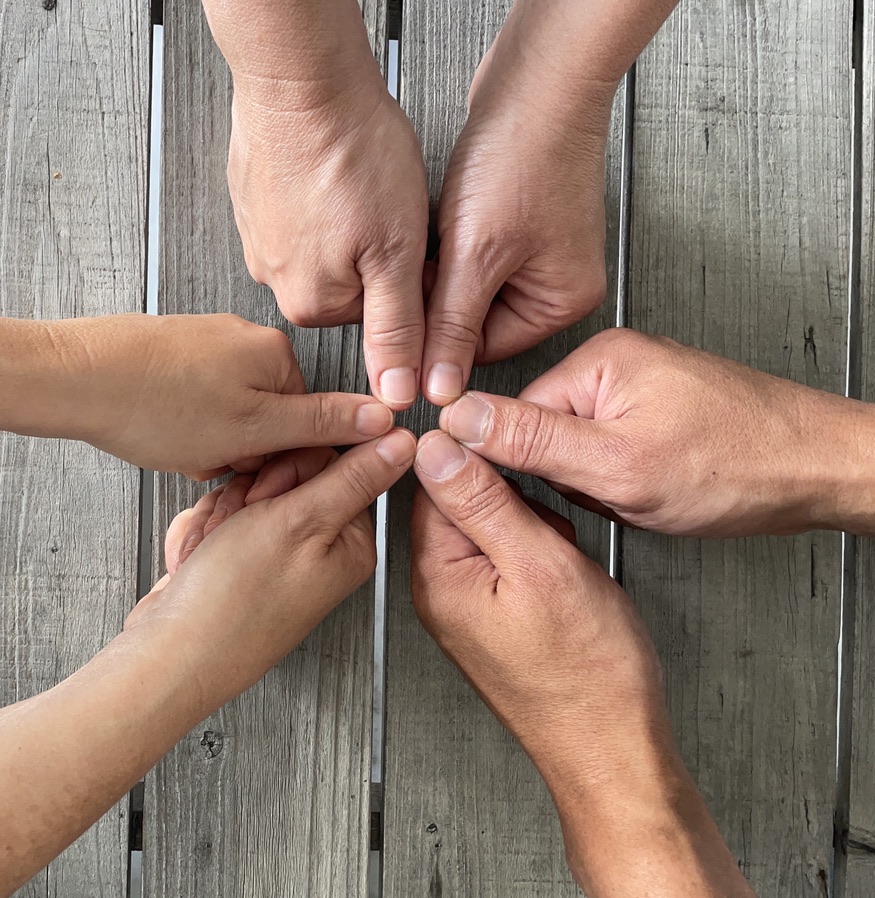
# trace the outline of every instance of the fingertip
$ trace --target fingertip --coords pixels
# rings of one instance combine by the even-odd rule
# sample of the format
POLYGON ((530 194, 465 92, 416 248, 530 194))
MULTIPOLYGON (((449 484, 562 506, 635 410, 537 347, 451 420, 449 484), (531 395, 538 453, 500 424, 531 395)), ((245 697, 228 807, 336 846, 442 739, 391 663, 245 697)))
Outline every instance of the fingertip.
POLYGON ((457 364, 449 362, 437 362, 431 366, 425 377, 423 385, 423 392, 430 403, 439 406, 445 406, 459 398, 464 388, 465 378, 462 368, 457 364))
POLYGON ((417 440, 413 433, 403 428, 397 428, 379 440, 375 447, 376 452, 385 461, 394 467, 407 467, 413 462, 417 447, 417 440))
POLYGON ((363 403, 356 413, 356 429, 361 436, 370 439, 375 438, 387 433, 394 426, 394 412, 386 405, 378 401, 368 401, 363 403))
POLYGON ((379 376, 376 385, 372 384, 375 393, 382 402, 390 409, 394 411, 402 411, 412 406, 418 396, 418 375, 413 367, 397 367, 384 370, 379 376))
POLYGON ((201 529, 190 535, 182 547, 178 555, 178 566, 180 566, 189 558, 204 539, 204 533, 201 529))
POLYGON ((466 444, 481 444, 484 439, 484 434, 488 429, 488 425, 494 408, 486 401, 484 394, 468 392, 441 413, 441 427, 455 439, 466 444))
POLYGON ((441 430, 429 432, 420 438, 417 448, 416 457, 416 467, 419 472, 431 480, 441 482, 450 478, 462 468, 467 460, 466 450, 454 439, 441 430))

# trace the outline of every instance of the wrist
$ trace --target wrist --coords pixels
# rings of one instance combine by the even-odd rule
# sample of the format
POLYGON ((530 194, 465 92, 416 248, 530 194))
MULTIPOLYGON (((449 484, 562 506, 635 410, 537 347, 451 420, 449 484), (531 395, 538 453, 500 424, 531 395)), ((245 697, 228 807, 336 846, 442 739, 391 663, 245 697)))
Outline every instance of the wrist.
POLYGON ((552 788, 562 826, 568 865, 578 884, 592 898, 620 894, 646 894, 652 898, 676 898, 688 895, 703 898, 750 897, 752 894, 692 781, 673 748, 655 755, 645 749, 618 779, 605 779, 585 793, 571 791, 561 800, 552 788), (628 863, 616 864, 616 845, 628 846, 628 863))
MULTIPOLYGON (((542 0, 516 0, 493 48, 489 67, 502 72, 495 80, 499 90, 530 96, 536 110, 550 105, 551 119, 597 113, 600 119, 609 115, 614 93, 624 75, 676 5, 676 0, 612 0, 563 0, 547 3, 542 0)), ((475 94, 481 79, 475 79, 475 94)))
POLYGON ((470 117, 491 116, 506 111, 523 109, 527 128, 540 123, 542 135, 557 142, 567 141, 572 133, 572 147, 594 133, 607 137, 613 100, 622 75, 595 63, 586 49, 588 30, 584 4, 552 4, 545 6, 537 0, 517 0, 488 54, 480 64, 470 89, 468 101, 470 117))
POLYGON ((213 35, 229 66, 234 80, 235 96, 264 107, 281 111, 306 111, 331 106, 338 98, 366 83, 383 84, 381 72, 371 50, 366 29, 356 0, 293 0, 280 4, 272 0, 204 0, 204 6, 213 35))
POLYGON ((807 487, 805 491, 810 512, 809 529, 819 528, 849 531, 861 535, 875 535, 875 406, 830 394, 816 393, 817 399, 807 405, 804 421, 806 454, 809 461, 805 476, 807 487))

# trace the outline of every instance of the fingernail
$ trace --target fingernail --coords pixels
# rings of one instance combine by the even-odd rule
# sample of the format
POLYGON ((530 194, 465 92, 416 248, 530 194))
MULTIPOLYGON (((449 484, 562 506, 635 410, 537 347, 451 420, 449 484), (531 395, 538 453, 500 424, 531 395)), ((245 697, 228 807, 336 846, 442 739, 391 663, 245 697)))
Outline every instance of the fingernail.
POLYGON ((430 370, 427 380, 427 389, 430 395, 444 398, 455 399, 462 393, 463 385, 463 376, 461 368, 457 365, 449 363, 436 363, 430 370))
POLYGON ((463 449, 454 439, 446 435, 439 435, 431 439, 419 448, 416 459, 418 468, 430 478, 438 481, 446 479, 456 472, 465 464, 466 455, 463 449))
POLYGON ((228 507, 224 505, 217 505, 213 512, 204 529, 205 535, 208 528, 212 529, 226 519, 228 515, 228 507))
POLYGON ((417 397, 417 387, 415 371, 411 368, 392 368, 383 372, 380 378, 380 391, 382 400, 393 404, 404 405, 411 404, 417 397))
POLYGON ((412 459, 416 450, 416 441, 412 434, 403 430, 397 430, 382 438, 376 446, 377 453, 388 463, 394 466, 404 465, 412 459))
POLYGON ((451 406, 447 418, 448 431, 453 437, 462 442, 479 444, 483 442, 483 437, 488 419, 492 410, 490 406, 472 394, 466 394, 451 406))
POLYGON ((394 416, 391 410, 381 403, 371 402, 361 407, 356 414, 356 428, 359 434, 368 437, 376 437, 390 429, 394 420, 394 416))
POLYGON ((183 563, 193 552, 203 539, 203 534, 201 531, 197 531, 188 538, 179 554, 179 564, 183 563))

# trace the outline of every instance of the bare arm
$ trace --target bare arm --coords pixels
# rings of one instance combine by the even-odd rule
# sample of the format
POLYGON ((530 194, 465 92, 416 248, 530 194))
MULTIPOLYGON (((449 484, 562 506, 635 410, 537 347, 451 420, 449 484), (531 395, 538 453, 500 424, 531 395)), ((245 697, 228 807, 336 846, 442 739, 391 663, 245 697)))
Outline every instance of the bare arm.
POLYGON ((0 837, 0 895, 8 895, 64 849, 140 779, 180 738, 206 714, 196 682, 184 665, 186 647, 157 633, 145 640, 143 632, 121 635, 82 669, 50 691, 0 710, 0 806, 4 823, 0 837))

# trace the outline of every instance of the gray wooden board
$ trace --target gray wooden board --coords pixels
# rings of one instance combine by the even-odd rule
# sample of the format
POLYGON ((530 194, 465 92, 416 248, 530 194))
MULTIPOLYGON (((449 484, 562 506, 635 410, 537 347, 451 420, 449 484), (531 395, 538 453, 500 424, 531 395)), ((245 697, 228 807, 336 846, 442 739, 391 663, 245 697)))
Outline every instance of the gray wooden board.
MULTIPOLYGON (((843 393, 850 208, 851 84, 850 49, 851 3, 844 0, 722 4, 685 0, 640 61, 634 138, 629 311, 631 327, 669 336, 815 387, 843 393)), ((742 869, 760 895, 825 896, 830 867, 836 755, 836 666, 841 570, 839 534, 819 533, 797 538, 699 542, 626 531, 623 580, 650 626, 665 666, 668 698, 681 750, 742 869)))
MULTIPOLYGON (((850 898, 871 898, 875 893, 875 601, 875 553, 871 539, 857 540, 858 551, 855 659, 853 691, 850 816, 846 895, 850 898)), ((864 95, 862 125, 863 129, 862 176, 862 276, 860 305, 862 326, 862 398, 870 402, 875 401, 875 247, 875 173, 872 168, 875 157, 875 9, 870 1, 863 5, 865 32, 863 78, 864 95)))
MULTIPOLYGON (((414 481, 411 475, 390 494, 388 554, 388 606, 384 855, 384 898, 417 898, 421 896, 562 896, 579 894, 567 870, 560 830, 548 793, 531 763, 421 628, 410 605, 409 514, 414 481)), ((428 167, 432 205, 436 203, 445 166, 464 119, 468 86, 478 63, 500 27, 510 4, 502 0, 481 3, 410 0, 405 4, 401 46, 401 102, 416 127, 428 167)), ((616 285, 620 147, 619 114, 614 115, 607 167, 609 302, 588 320, 527 353, 505 363, 476 371, 472 383, 478 389, 512 395, 579 345, 589 335, 614 323, 616 285)), ((525 491, 573 518, 581 546, 604 565, 608 564, 609 534, 607 523, 575 510, 533 478, 520 478, 525 491)), ((419 434, 435 426, 436 410, 420 400, 404 422, 419 434)), ((623 90, 614 109, 619 113, 623 90)))
MULTIPOLYGON (((365 895, 368 856, 371 723, 373 588, 367 585, 351 598, 260 683, 199 726, 147 777, 144 831, 144 895, 159 896, 297 896, 313 898, 365 895)), ((164 314, 233 311, 248 319, 286 329, 292 336, 297 355, 312 390, 367 390, 358 326, 319 331, 289 328, 279 315, 271 291, 256 286, 247 275, 226 186, 225 169, 230 120, 231 80, 196 0, 169 4, 165 12, 165 99, 159 311, 164 314)), ((175 476, 159 476, 156 485, 155 549, 159 551, 172 516, 195 501, 206 489, 175 476)), ((364 14, 380 60, 385 54, 383 5, 368 2, 364 14)), ((156 577, 163 562, 156 553, 156 577)))
MULTIPOLYGON (((149 3, 94 0, 86 4, 61 3, 50 12, 39 2, 4 3, 0 8, 0 303, 3 317, 54 318, 140 311, 144 294, 149 42, 149 3)), ((0 435, 0 705, 25 699, 49 688, 79 668, 116 635, 136 598, 139 471, 82 444, 0 435)), ((17 895, 22 896, 125 896, 127 887, 128 841, 127 800, 122 801, 17 895)))

